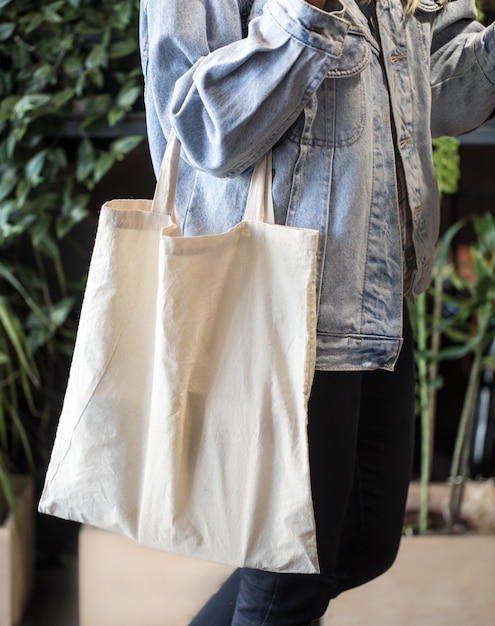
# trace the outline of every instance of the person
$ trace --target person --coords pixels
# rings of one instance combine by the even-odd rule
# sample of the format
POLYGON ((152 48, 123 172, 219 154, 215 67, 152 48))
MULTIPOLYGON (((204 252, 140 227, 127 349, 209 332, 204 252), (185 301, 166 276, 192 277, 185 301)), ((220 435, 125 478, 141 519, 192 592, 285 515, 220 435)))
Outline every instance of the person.
POLYGON ((413 438, 414 368, 411 332, 404 297, 415 298, 428 286, 439 225, 439 201, 432 159, 431 136, 458 135, 481 125, 495 109, 495 30, 478 24, 473 0, 297 0, 142 0, 140 34, 149 147, 156 172, 172 127, 183 146, 176 202, 185 236, 226 231, 241 219, 253 165, 270 149, 273 157, 273 194, 276 222, 319 230, 317 361, 308 410, 308 440, 320 575, 283 574, 241 567, 233 574, 190 623, 195 626, 307 626, 324 614, 332 597, 375 578, 392 565, 398 551, 411 466, 413 438))

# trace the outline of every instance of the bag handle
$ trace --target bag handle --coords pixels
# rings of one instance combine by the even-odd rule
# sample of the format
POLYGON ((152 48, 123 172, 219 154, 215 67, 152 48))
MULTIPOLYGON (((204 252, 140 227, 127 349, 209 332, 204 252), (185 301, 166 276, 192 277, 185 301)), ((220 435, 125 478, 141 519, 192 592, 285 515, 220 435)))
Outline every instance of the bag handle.
POLYGON ((245 220, 251 220, 274 224, 274 211, 272 191, 272 152, 270 149, 263 158, 255 167, 252 175, 244 217, 245 220))
POLYGON ((154 194, 151 211, 157 213, 162 213, 170 216, 175 224, 178 226, 180 222, 178 213, 175 206, 175 200, 180 154, 180 143, 177 138, 174 131, 171 131, 163 159, 161 165, 154 194))
MULTIPOLYGON (((170 134, 158 177, 152 204, 152 212, 163 213, 170 216, 175 224, 179 225, 179 217, 175 205, 175 200, 181 145, 173 129, 170 134)), ((265 156, 254 168, 244 215, 244 219, 274 224, 274 213, 272 193, 272 155, 270 150, 265 156)))

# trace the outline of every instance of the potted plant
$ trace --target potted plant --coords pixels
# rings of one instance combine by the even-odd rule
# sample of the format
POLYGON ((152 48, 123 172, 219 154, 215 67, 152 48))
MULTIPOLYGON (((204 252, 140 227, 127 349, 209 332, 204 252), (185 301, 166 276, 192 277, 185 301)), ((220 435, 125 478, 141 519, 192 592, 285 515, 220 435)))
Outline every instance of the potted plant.
MULTIPOLYGON (((473 357, 462 409, 459 414, 459 425, 449 478, 450 488, 449 507, 444 511, 446 524, 443 530, 450 532, 460 512, 460 494, 469 474, 469 452, 479 384, 483 369, 493 366, 494 360, 487 351, 495 335, 495 329, 492 320, 495 306, 493 291, 495 280, 494 268, 495 230, 493 216, 488 214, 482 217, 472 215, 451 225, 441 236, 433 268, 431 287, 409 306, 416 344, 417 382, 417 411, 420 421, 420 491, 416 529, 421 535, 428 532, 431 472, 434 448, 434 435, 437 407, 437 393, 444 383, 439 373, 441 363, 448 360, 458 360, 473 357), (472 245, 462 247, 463 258, 455 244, 457 234, 469 228, 472 245)), ((433 155, 440 195, 456 193, 460 174, 459 140, 449 137, 443 137, 433 141, 433 155)))
MULTIPOLYGON (((478 408, 478 393, 482 372, 495 372, 495 360, 492 347, 495 339, 495 215, 470 216, 447 229, 439 243, 431 287, 410 307, 417 348, 417 404, 421 427, 421 468, 420 485, 411 484, 406 523, 407 536, 402 543, 396 563, 383 576, 336 599, 322 621, 325 626, 360 623, 365 615, 368 626, 404 623, 414 625, 439 623, 453 625, 470 623, 489 624, 493 610, 493 577, 495 573, 495 484, 493 480, 475 481, 470 479, 470 454, 473 431, 478 408), (434 444, 433 436, 436 408, 436 394, 441 385, 448 385, 450 381, 441 379, 441 366, 448 360, 462 360, 466 370, 466 384, 462 402, 452 420, 459 425, 448 480, 442 484, 431 482, 431 466, 434 444), (456 235, 469 227, 472 241, 461 257, 455 244, 456 235), (435 530, 430 523, 434 517, 441 519, 435 530), (466 250, 469 261, 466 267, 466 250)), ((435 153, 439 186, 442 191, 455 190, 458 157, 455 140, 443 139, 436 144, 435 153)))
MULTIPOLYGON (((21 519, 25 512, 34 517, 33 489, 28 480, 26 490, 15 476, 19 471, 32 476, 37 466, 46 460, 41 453, 44 435, 48 431, 51 417, 57 418, 74 338, 74 308, 80 297, 84 270, 72 277, 66 257, 75 255, 77 240, 76 226, 85 221, 91 191, 111 168, 143 140, 143 136, 116 136, 111 141, 101 137, 103 130, 120 125, 141 97, 141 75, 137 53, 137 34, 138 0, 57 0, 40 5, 37 0, 0 0, 1 17, 0 30, 0 523, 12 542, 30 542, 32 524, 21 519), (24 505, 23 493, 31 496, 31 505, 24 505)), ((4 625, 19 617, 20 606, 12 607, 14 591, 6 599, 0 598, 0 624, 4 625)), ((0 536, 0 569, 11 566, 10 558, 2 565, 1 547, 4 543, 0 536)))
POLYGON ((418 349, 417 354, 419 409, 421 416, 421 494, 418 527, 420 534, 428 532, 430 478, 436 405, 435 396, 439 386, 438 367, 443 360, 468 359, 469 371, 463 402, 459 412, 458 427, 449 478, 449 492, 448 507, 444 507, 445 525, 444 530, 449 533, 460 520, 463 490, 471 474, 470 463, 473 435, 473 425, 478 405, 478 393, 483 370, 495 369, 495 359, 489 349, 495 338, 495 218, 490 213, 483 216, 471 216, 467 222, 472 223, 475 236, 474 242, 467 249, 470 259, 469 270, 456 258, 452 248, 452 242, 457 232, 467 225, 464 219, 449 228, 440 242, 434 270, 433 284, 429 292, 421 297, 412 309, 412 316, 417 338, 418 349), (426 298, 430 299, 431 306, 427 309, 426 298), (447 346, 442 337, 448 340, 447 346))

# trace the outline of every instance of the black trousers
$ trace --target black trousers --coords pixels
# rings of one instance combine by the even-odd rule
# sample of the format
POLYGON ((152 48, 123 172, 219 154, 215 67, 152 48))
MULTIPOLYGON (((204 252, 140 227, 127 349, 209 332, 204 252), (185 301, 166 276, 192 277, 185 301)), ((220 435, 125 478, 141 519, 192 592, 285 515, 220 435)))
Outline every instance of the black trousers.
POLYGON ((406 319, 404 344, 394 372, 380 370, 367 372, 316 372, 309 403, 308 433, 312 487, 321 575, 279 574, 246 568, 237 570, 191 622, 190 626, 309 626, 312 621, 323 615, 331 598, 344 591, 370 581, 388 569, 395 559, 400 541, 412 460, 414 417, 414 361, 410 326, 406 319))

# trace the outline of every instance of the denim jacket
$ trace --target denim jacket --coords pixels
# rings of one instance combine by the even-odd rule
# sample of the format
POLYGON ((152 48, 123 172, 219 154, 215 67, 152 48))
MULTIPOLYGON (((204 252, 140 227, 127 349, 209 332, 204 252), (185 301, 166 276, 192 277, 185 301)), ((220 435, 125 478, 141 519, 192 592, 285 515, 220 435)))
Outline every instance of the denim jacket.
POLYGON ((253 164, 270 148, 273 154, 273 193, 277 223, 313 228, 320 231, 317 348, 317 368, 331 370, 393 368, 402 344, 403 260, 397 201, 396 158, 402 159, 412 220, 416 262, 411 288, 413 298, 428 286, 439 223, 438 195, 431 154, 431 136, 460 134, 481 125, 495 110, 495 43, 493 26, 485 29, 477 22, 473 0, 421 0, 415 14, 405 14, 401 0, 376 0, 376 20, 368 21, 355 0, 328 0, 324 12, 300 0, 255 0, 250 12, 248 33, 242 27, 251 0, 142 0, 140 36, 149 142, 155 170, 159 166, 172 125, 182 144, 183 156, 179 177, 177 205, 185 235, 222 232, 241 220, 253 164))

